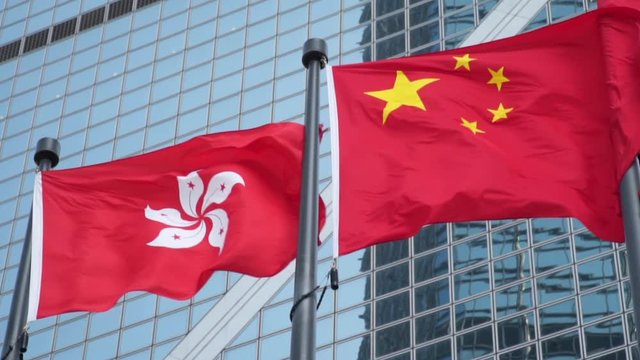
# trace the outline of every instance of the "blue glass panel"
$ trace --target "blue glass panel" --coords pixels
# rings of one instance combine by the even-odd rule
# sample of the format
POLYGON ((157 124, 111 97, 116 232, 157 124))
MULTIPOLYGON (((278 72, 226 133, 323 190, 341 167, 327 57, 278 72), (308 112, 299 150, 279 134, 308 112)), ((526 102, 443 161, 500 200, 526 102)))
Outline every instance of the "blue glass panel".
POLYGON ((456 245, 453 249, 453 264, 455 269, 460 269, 477 263, 481 261, 486 260, 488 255, 487 250, 487 237, 485 236, 479 238, 456 245))
POLYGON ((572 261, 571 248, 569 238, 564 238, 534 249, 536 270, 537 273, 543 272, 547 270, 553 269, 559 266, 570 264, 572 261))
POLYGON ((603 257, 578 265, 578 277, 580 285, 580 290, 585 290, 596 286, 615 281, 617 277, 616 275, 613 255, 603 257))
MULTIPOLYGON (((260 354, 261 358, 284 358, 288 356, 290 352, 290 341, 291 335, 290 331, 288 331, 274 336, 263 338, 261 341, 260 354)), ((285 320, 288 321, 288 315, 285 320)))
POLYGON ((401 350, 410 346, 411 342, 410 322, 405 322, 379 330, 375 333, 376 339, 375 345, 376 351, 375 350, 376 356, 381 356, 401 350))
POLYGON ((55 344, 55 348, 58 349, 66 347, 73 344, 78 343, 84 340, 86 336, 88 320, 88 316, 83 316, 81 319, 64 324, 57 327, 57 332, 55 344))
POLYGON ((489 273, 487 265, 481 266, 463 273, 457 274, 454 281, 454 293, 457 300, 481 293, 489 289, 489 273))
POLYGON ((451 321, 450 310, 447 308, 415 319, 415 326, 416 328, 415 333, 416 343, 420 343, 430 341, 451 334, 451 321))
POLYGON ((617 284, 603 289, 602 289, 594 293, 585 294, 581 296, 582 317, 584 322, 587 322, 603 318, 604 317, 621 311, 620 298, 617 284))
POLYGON ((495 293, 495 298, 496 314, 498 318, 504 317, 519 311, 531 308, 533 303, 531 281, 526 281, 521 284, 510 287, 495 293))
POLYGON ((371 316, 371 304, 366 304, 366 305, 338 314, 336 328, 336 340, 338 340, 353 336, 359 333, 370 331, 372 326, 370 318, 371 316))
POLYGON ((540 332, 542 336, 557 332, 577 325, 577 314, 576 299, 570 299, 569 300, 544 308, 539 310, 540 322, 540 332))
POLYGON ((156 324, 156 330, 155 341, 160 342, 179 336, 183 335, 188 331, 189 313, 189 309, 184 309, 184 310, 165 316, 158 318, 156 324))
POLYGON ((491 326, 485 327, 456 337, 457 351, 457 357, 461 359, 466 358, 476 358, 493 352, 493 335, 491 326))
POLYGON ((449 292, 449 280, 447 278, 415 288, 415 312, 417 313, 435 308, 436 307, 449 303, 450 299, 449 292))
POLYGON ((417 349, 416 354, 416 360, 452 360, 451 344, 451 340, 447 339, 440 342, 423 347, 417 349))
POLYGON ((152 341, 153 331, 153 321, 149 321, 137 326, 125 329, 121 332, 120 347, 120 353, 127 353, 141 348, 150 346, 152 341))
POLYGON ((570 268, 560 271, 544 277, 540 277, 536 279, 539 303, 546 303, 575 293, 573 282, 573 274, 570 268))
POLYGON ((520 224, 498 231, 492 232, 493 256, 499 256, 507 254, 511 252, 526 248, 528 246, 527 235, 527 223, 520 223, 520 224))
POLYGON ((494 282, 496 286, 501 286, 515 281, 522 280, 530 276, 530 270, 529 253, 527 252, 523 252, 509 257, 505 259, 494 262, 494 282))
POLYGON ((541 349, 542 357, 545 359, 551 359, 558 360, 582 358, 581 356, 581 352, 579 336, 577 331, 573 331, 568 333, 553 337, 542 342, 541 349))
POLYGON ((105 358, 103 359, 111 358, 115 358, 118 342, 119 337, 119 333, 115 333, 110 335, 91 340, 87 344, 87 358, 96 359, 105 358))
POLYGON ((439 251, 414 259, 414 278, 416 283, 423 281, 448 273, 448 253, 447 248, 439 251))
POLYGON ((536 338, 536 330, 534 317, 534 313, 530 311, 530 313, 512 318, 498 323, 498 345, 500 349, 506 348, 518 345, 522 343, 528 342, 536 338))

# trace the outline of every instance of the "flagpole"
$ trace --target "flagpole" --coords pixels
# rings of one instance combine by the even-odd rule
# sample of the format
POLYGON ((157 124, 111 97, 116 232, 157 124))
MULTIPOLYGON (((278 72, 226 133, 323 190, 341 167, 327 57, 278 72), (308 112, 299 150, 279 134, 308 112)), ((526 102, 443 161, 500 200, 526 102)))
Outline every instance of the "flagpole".
POLYGON ((638 328, 640 317, 640 260, 640 226, 640 201, 639 197, 640 185, 640 172, 637 158, 634 161, 629 169, 625 174, 622 180, 620 188, 620 193, 625 232, 625 239, 627 251, 627 264, 629 273, 633 304, 633 310, 636 332, 638 328))
POLYGON ((307 70, 305 108, 305 138, 301 195, 300 204, 300 217, 298 247, 295 275, 294 294, 294 302, 292 313, 291 360, 315 360, 316 297, 315 293, 318 231, 318 140, 319 90, 319 70, 325 66, 327 59, 327 46, 325 41, 321 39, 309 39, 304 43, 303 50, 302 62, 307 70))
MULTIPOLYGON (((27 340, 26 335, 26 323, 28 308, 28 295, 30 275, 31 253, 31 241, 32 213, 30 213, 19 267, 13 294, 11 307, 2 351, 0 358, 2 360, 18 360, 22 358, 21 354, 26 350, 27 340)), ((59 161, 60 147, 58 140, 50 138, 40 138, 36 146, 36 151, 33 159, 38 166, 38 171, 45 171, 49 170, 57 165, 59 161)))

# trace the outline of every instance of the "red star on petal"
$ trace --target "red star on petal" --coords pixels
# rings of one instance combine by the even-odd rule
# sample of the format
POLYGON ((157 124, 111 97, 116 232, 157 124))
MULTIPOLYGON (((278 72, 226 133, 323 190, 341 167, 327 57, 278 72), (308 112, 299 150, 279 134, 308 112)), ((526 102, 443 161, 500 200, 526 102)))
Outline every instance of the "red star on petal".
POLYGON ((224 192, 226 188, 225 184, 223 182, 220 186, 220 190, 224 192))
POLYGON ((179 240, 181 237, 179 235, 175 234, 173 236, 174 241, 175 240, 179 240))
POLYGON ((190 181, 188 184, 188 185, 190 189, 194 189, 195 188, 195 184, 194 183, 190 181))
POLYGON ((224 233, 224 229, 221 228, 219 231, 219 235, 222 235, 224 233))

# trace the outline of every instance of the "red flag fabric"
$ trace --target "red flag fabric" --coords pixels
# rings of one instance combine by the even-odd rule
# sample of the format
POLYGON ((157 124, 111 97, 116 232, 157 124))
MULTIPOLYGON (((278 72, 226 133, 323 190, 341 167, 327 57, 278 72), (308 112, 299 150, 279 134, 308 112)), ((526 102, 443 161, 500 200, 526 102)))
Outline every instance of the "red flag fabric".
POLYGON ((639 10, 640 10, 640 1, 636 0, 598 0, 598 6, 602 8, 607 7, 612 7, 616 6, 633 8, 639 10))
POLYGON ((334 233, 338 234, 339 253, 344 254, 378 243, 412 236, 425 224, 474 220, 537 217, 577 217, 600 238, 624 242, 618 184, 640 149, 640 14, 630 9, 612 8, 597 10, 564 22, 514 37, 471 47, 425 55, 332 67, 328 74, 332 137, 334 212, 334 233))
MULTIPOLYGON (((34 197, 33 240, 29 320, 72 311, 106 311, 127 291, 142 290, 177 299, 189 299, 202 287, 215 270, 225 270, 263 277, 276 274, 295 258, 297 246, 304 127, 295 123, 280 123, 249 130, 201 136, 181 144, 146 154, 99 165, 67 170, 43 172, 37 175, 34 197)), ((319 228, 324 222, 324 204, 321 203, 319 228)))

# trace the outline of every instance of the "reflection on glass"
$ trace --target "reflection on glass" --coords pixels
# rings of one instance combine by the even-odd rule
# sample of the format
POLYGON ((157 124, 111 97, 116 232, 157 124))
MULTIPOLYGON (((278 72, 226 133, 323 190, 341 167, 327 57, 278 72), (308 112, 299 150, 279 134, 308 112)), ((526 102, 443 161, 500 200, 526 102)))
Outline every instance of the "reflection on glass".
POLYGON ((536 270, 537 273, 543 272, 564 265, 572 263, 571 248, 569 238, 564 238, 549 244, 534 249, 536 270))
POLYGON ((417 349, 416 354, 416 360, 448 360, 452 359, 451 347, 451 343, 450 338, 437 343, 424 347, 417 349))
POLYGON ((514 313, 532 307, 532 288, 530 280, 514 286, 495 293, 495 298, 496 314, 498 318, 504 317, 514 313))
POLYGON ((586 294, 581 296, 581 302, 583 321, 586 322, 599 319, 605 316, 620 312, 620 302, 618 290, 618 285, 614 285, 598 291, 594 293, 586 294))
POLYGON ((527 231, 527 223, 520 223, 520 224, 498 231, 492 232, 492 244, 493 256, 495 257, 507 254, 511 252, 523 249, 528 246, 527 231))
POLYGON ((573 287, 573 274, 570 268, 542 277, 536 279, 537 286, 538 298, 540 303, 546 303, 574 293, 575 291, 573 287))
POLYGON ((591 233, 587 231, 574 235, 574 240, 577 260, 580 260, 590 256, 605 252, 611 250, 613 246, 613 243, 608 241, 603 241, 591 233))
POLYGON ((488 265, 484 265, 463 273, 456 275, 454 279, 454 289, 455 299, 459 300, 474 295, 476 295, 485 291, 489 290, 490 281, 489 276, 488 265))
POLYGON ((578 277, 580 285, 580 290, 586 290, 594 287, 600 285, 612 282, 616 280, 615 264, 614 263, 613 255, 608 256, 596 259, 578 266, 578 277))
POLYGON ((375 335, 376 337, 375 350, 376 356, 382 356, 409 347, 411 343, 410 323, 408 321, 393 326, 376 331, 375 335))
POLYGON ((469 359, 479 357, 493 352, 493 335, 491 326, 489 326, 461 335, 457 336, 456 340, 457 350, 457 358, 462 359, 469 359))
POLYGON ((408 255, 408 240, 399 240, 381 244, 376 246, 375 251, 376 266, 380 266, 388 264, 398 260, 405 259, 408 255))
POLYGON ((478 234, 482 232, 486 232, 486 222, 482 221, 477 221, 475 222, 460 222, 452 224, 453 230, 453 236, 454 240, 458 240, 474 235, 478 234))
POLYGON ((559 336, 553 337, 542 342, 541 349, 542 355, 544 359, 572 359, 581 358, 580 342, 577 330, 559 336))
POLYGON ((370 275, 359 278, 355 280, 343 283, 340 283, 340 290, 338 294, 338 308, 340 309, 345 308, 370 299, 370 290, 371 286, 370 275))
POLYGON ((376 296, 382 295, 409 285, 409 262, 405 262, 386 269, 375 272, 376 278, 376 296))
POLYGON ((586 327, 584 331, 585 335, 586 349, 588 355, 589 355, 622 345, 624 344, 624 334, 621 317, 616 317, 616 318, 596 324, 586 327))
POLYGON ((362 337, 351 340, 343 343, 337 344, 336 349, 336 360, 367 360, 371 358, 370 339, 370 334, 362 337))
POLYGON ((416 343, 421 343, 433 340, 437 338, 451 334, 450 310, 447 308, 424 316, 422 316, 415 319, 415 333, 416 343))
MULTIPOLYGON (((530 313, 506 320, 498 323, 498 345, 500 349, 511 347, 520 344, 528 342, 536 338, 536 333, 534 317, 534 313, 530 311, 530 313)), ((527 358, 527 354, 522 354, 527 358)))
POLYGON ((455 269, 460 269, 477 263, 487 259, 487 237, 485 236, 479 238, 459 244, 455 245, 453 249, 453 263, 455 269))
POLYGON ((338 340, 353 336, 353 335, 371 330, 371 323, 370 319, 371 307, 370 303, 366 305, 337 314, 336 339, 338 340))
POLYGON ((449 303, 449 280, 447 278, 415 288, 415 312, 417 313, 431 309, 441 305, 449 303))
POLYGON ((500 355, 499 360, 537 360, 537 349, 535 345, 531 345, 500 355))
POLYGON ((443 245, 447 243, 447 228, 446 224, 436 224, 428 226, 421 229, 419 233, 414 236, 414 251, 416 254, 422 252, 433 249, 439 246, 443 245))
POLYGON ((515 281, 521 280, 530 276, 529 253, 525 252, 494 262, 494 282, 497 287, 508 284, 515 281))
POLYGON ((533 238, 534 242, 539 242, 562 235, 567 234, 569 230, 567 219, 561 218, 541 218, 537 219, 532 219, 532 228, 533 238))
POLYGON ((490 294, 455 306, 455 318, 456 330, 458 331, 478 325, 486 322, 491 321, 491 299, 490 294))
POLYGON ((382 325, 401 319, 410 315, 410 295, 409 291, 407 291, 396 295, 376 301, 376 326, 382 325))
POLYGON ((414 281, 417 283, 437 277, 448 273, 448 249, 442 249, 442 250, 414 259, 414 281))
POLYGON ((540 334, 543 336, 569 328, 577 325, 577 317, 576 299, 569 299, 569 300, 544 308, 539 310, 540 320, 540 334))

